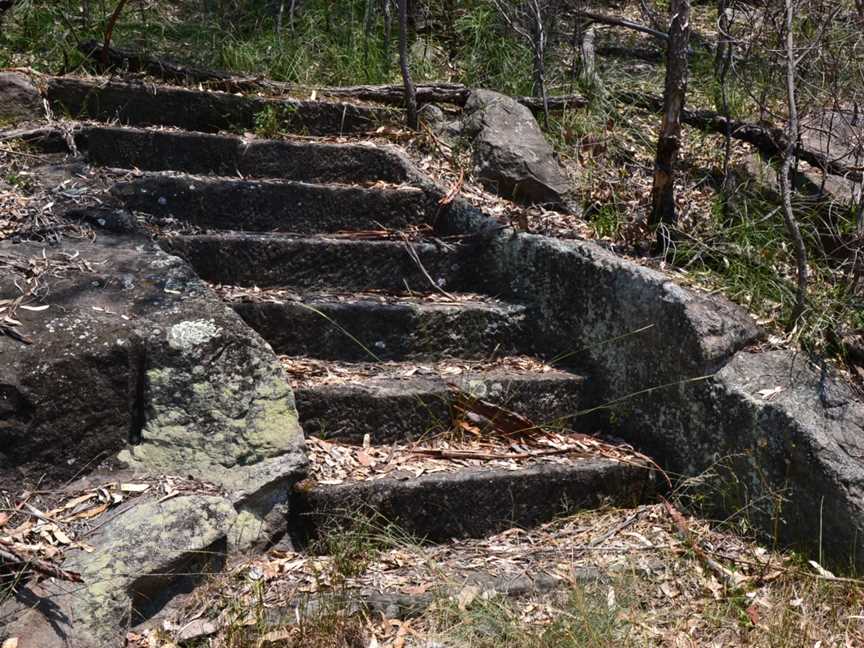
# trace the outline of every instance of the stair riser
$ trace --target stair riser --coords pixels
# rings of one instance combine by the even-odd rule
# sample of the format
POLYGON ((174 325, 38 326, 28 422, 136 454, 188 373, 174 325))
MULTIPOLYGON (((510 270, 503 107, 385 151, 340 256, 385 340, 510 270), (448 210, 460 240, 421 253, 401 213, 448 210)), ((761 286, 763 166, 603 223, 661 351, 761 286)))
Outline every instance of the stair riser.
POLYGON ((579 411, 582 406, 585 388, 584 380, 577 376, 566 379, 553 379, 536 378, 516 380, 485 378, 468 375, 436 380, 409 378, 384 385, 379 384, 326 386, 294 389, 301 424, 306 434, 359 444, 367 433, 373 444, 413 441, 431 433, 444 431, 451 427, 451 393, 446 383, 451 382, 466 392, 519 413, 536 423, 554 425, 579 411))
POLYGON ((111 191, 131 210, 147 213, 159 218, 175 218, 203 228, 266 232, 325 233, 347 230, 379 230, 383 227, 400 230, 426 222, 431 203, 420 189, 365 189, 352 187, 324 186, 301 183, 278 183, 165 176, 155 176, 117 183, 111 191))
POLYGON ((405 161, 391 151, 371 146, 344 145, 266 140, 247 140, 237 137, 196 133, 97 127, 86 127, 76 134, 76 144, 86 152, 88 161, 98 165, 125 168, 136 168, 146 171, 176 171, 194 174, 210 174, 259 178, 282 178, 301 181, 356 183, 380 181, 400 183, 409 179, 405 161))
MULTIPOLYGON (((164 248, 189 260, 201 277, 210 282, 238 286, 257 286, 264 288, 285 286, 306 289, 325 289, 357 290, 378 289, 400 291, 408 287, 413 290, 428 291, 431 285, 409 255, 405 244, 337 239, 319 240, 209 235, 205 236, 179 236, 163 241, 164 248)), ((448 290, 468 290, 464 276, 468 268, 458 254, 441 250, 430 244, 414 244, 414 248, 427 272, 438 282, 443 282, 448 290)))
POLYGON ((524 353, 527 342, 523 327, 524 313, 518 306, 505 309, 454 306, 420 307, 410 305, 358 302, 341 304, 327 303, 312 304, 236 303, 232 307, 245 321, 268 341, 277 353, 347 361, 361 361, 415 359, 432 359, 453 356, 469 359, 482 359, 497 354, 524 353))
POLYGON ((515 527, 529 528, 551 520, 554 516, 605 506, 632 506, 644 501, 654 492, 650 472, 643 468, 606 461, 586 461, 569 465, 543 464, 514 471, 464 471, 457 473, 438 473, 404 481, 389 479, 325 486, 321 485, 296 491, 292 503, 293 514, 311 539, 318 538, 340 527, 349 527, 358 515, 374 515, 393 524, 412 536, 440 543, 452 538, 481 537, 515 527))
POLYGON ((46 78, 46 94, 56 113, 103 121, 116 120, 125 125, 140 126, 162 125, 197 131, 212 132, 223 130, 251 130, 258 126, 256 118, 269 109, 275 117, 280 131, 316 135, 335 135, 372 130, 387 119, 392 111, 345 104, 290 100, 273 100, 163 86, 157 86, 115 82, 104 83, 68 78, 46 78))

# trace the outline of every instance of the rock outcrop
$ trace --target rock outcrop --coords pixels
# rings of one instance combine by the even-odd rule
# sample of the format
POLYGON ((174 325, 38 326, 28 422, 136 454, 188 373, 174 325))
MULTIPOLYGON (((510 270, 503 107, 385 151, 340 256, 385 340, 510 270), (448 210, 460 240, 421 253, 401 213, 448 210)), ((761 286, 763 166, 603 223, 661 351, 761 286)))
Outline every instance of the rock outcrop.
POLYGON ((36 88, 24 74, 9 72, 0 72, 0 127, 19 122, 37 120, 44 117, 44 110, 41 96, 36 88))
POLYGON ((518 103, 510 97, 488 90, 473 90, 465 106, 463 132, 473 138, 475 174, 486 188, 504 197, 525 203, 550 203, 556 205, 561 204, 568 189, 567 179, 530 109, 518 103))

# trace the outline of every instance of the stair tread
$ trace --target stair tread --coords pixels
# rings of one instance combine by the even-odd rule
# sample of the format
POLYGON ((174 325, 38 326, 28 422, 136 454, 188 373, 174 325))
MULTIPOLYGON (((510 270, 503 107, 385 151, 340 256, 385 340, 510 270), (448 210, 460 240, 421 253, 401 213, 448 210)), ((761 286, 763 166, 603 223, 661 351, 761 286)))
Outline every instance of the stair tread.
MULTIPOLYGON (((410 534, 436 541, 462 537, 478 537, 516 526, 532 527, 575 509, 591 509, 610 504, 635 505, 653 493, 653 475, 650 464, 627 448, 613 449, 585 436, 568 444, 579 449, 579 456, 558 455, 525 459, 431 459, 417 453, 417 446, 353 447, 310 439, 311 478, 296 489, 293 504, 312 537, 345 523, 346 512, 363 511, 372 512, 410 534)), ((505 441, 495 445, 496 452, 515 454, 505 441)), ((564 435, 553 434, 554 443, 561 445, 564 435)))
POLYGON ((387 389, 391 388, 406 393, 429 390, 430 386, 444 385, 448 382, 459 383, 474 380, 501 381, 554 381, 583 383, 586 377, 573 372, 555 368, 531 356, 509 356, 494 360, 473 360, 461 358, 448 358, 432 362, 404 361, 372 362, 349 362, 327 361, 295 356, 279 356, 294 390, 361 387, 368 390, 387 389))
POLYGON ((289 288, 252 288, 240 286, 214 285, 214 289, 227 303, 263 303, 284 304, 289 303, 320 304, 350 304, 363 303, 383 305, 405 305, 424 309, 463 308, 497 309, 506 311, 525 309, 524 305, 505 301, 485 294, 466 292, 456 292, 448 293, 452 299, 438 292, 409 292, 367 290, 363 291, 323 290, 302 291, 289 288))
POLYGON ((159 241, 164 249, 189 260, 202 279, 214 283, 265 287, 334 288, 346 290, 406 290, 426 290, 430 288, 429 277, 433 277, 437 285, 449 291, 465 289, 478 280, 477 272, 470 272, 470 260, 464 248, 423 240, 411 241, 410 246, 401 238, 372 240, 332 234, 294 235, 283 233, 272 234, 226 231, 217 233, 172 235, 159 241))
POLYGON ((174 171, 204 175, 212 173, 227 176, 238 175, 255 178, 282 178, 313 182, 328 182, 336 180, 349 183, 359 183, 379 180, 395 183, 407 182, 416 174, 404 154, 392 147, 358 143, 335 143, 310 140, 275 140, 224 134, 216 134, 161 128, 137 128, 77 123, 73 131, 77 145, 92 164, 116 168, 139 169, 143 171, 174 171))

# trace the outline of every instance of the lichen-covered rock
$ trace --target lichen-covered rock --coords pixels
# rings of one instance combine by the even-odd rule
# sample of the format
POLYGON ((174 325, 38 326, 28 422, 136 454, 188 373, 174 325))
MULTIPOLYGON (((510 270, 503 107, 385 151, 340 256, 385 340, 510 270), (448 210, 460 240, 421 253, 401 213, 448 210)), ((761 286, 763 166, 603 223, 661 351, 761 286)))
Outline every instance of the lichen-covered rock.
POLYGON ((284 493, 305 468, 303 444, 292 393, 272 349, 213 294, 184 261, 165 252, 144 237, 99 233, 94 242, 65 240, 60 247, 43 250, 43 245, 0 243, 1 258, 12 259, 11 270, 0 277, 0 298, 18 298, 33 259, 39 260, 40 290, 28 296, 16 315, 23 325, 17 329, 33 342, 27 345, 8 336, 0 338, 0 464, 0 480, 20 486, 30 473, 45 473, 49 480, 60 482, 108 457, 142 472, 189 475, 218 484, 236 504, 266 515, 276 493, 284 493))
POLYGON ((213 496, 188 495, 160 502, 156 500, 144 501, 109 521, 86 540, 94 551, 71 550, 63 563, 63 568, 79 573, 84 581, 80 586, 49 581, 22 586, 18 610, 6 609, 10 621, 4 633, 18 638, 18 648, 81 648, 123 646, 125 629, 152 616, 173 596, 190 588, 200 578, 223 567, 226 559, 227 538, 238 515, 228 500, 213 496), (33 610, 22 609, 26 600, 36 604, 33 610))
POLYGON ((40 119, 44 117, 44 110, 41 96, 36 88, 24 74, 9 72, 0 72, 0 127, 9 124, 40 119))
POLYGON ((696 381, 681 381, 656 394, 625 404, 626 434, 673 474, 702 477, 693 485, 709 515, 738 516, 776 543, 794 546, 836 568, 861 570, 864 532, 864 405, 847 386, 813 364, 805 355, 791 351, 739 352, 717 374, 696 381))
POLYGON ((464 132, 473 137, 475 174, 486 187, 502 196, 524 203, 562 203, 568 188, 567 179, 554 155, 554 151, 545 138, 531 111, 511 98, 489 90, 472 90, 465 107, 464 132))

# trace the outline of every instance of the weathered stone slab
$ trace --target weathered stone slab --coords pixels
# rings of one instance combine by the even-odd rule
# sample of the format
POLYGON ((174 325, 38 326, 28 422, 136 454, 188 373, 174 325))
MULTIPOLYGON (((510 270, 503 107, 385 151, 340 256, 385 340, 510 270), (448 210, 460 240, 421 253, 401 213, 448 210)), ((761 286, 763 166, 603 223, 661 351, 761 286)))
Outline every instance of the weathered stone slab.
POLYGON ((260 115, 266 112, 273 125, 283 131, 314 135, 334 135, 372 130, 389 117, 390 110, 340 102, 307 101, 288 98, 266 98, 192 89, 148 83, 96 80, 67 77, 42 77, 46 96, 58 114, 66 113, 75 118, 109 121, 116 120, 125 125, 139 126, 162 125, 197 131, 212 132, 223 130, 255 130, 260 115))
POLYGON ((453 538, 478 537, 515 527, 531 527, 549 520, 556 515, 607 505, 632 506, 654 493, 652 474, 648 468, 601 459, 586 459, 564 464, 540 463, 515 470, 493 469, 488 470, 468 469, 454 473, 439 473, 401 480, 393 478, 329 485, 299 485, 292 500, 292 511, 297 522, 312 537, 340 526, 349 525, 357 513, 375 514, 415 537, 433 541, 442 541, 453 538))
POLYGON ((213 134, 95 126, 86 126, 74 130, 76 145, 92 164, 149 171, 176 171, 194 174, 240 175, 251 178, 280 178, 309 182, 328 182, 357 183, 381 181, 399 183, 409 180, 410 165, 403 154, 391 147, 353 144, 342 145, 316 142, 272 140, 213 134))
POLYGON ((125 645, 126 629, 152 616, 176 594, 187 591, 207 573, 221 570, 225 563, 229 533, 238 515, 227 500, 213 496, 187 495, 160 502, 153 500, 142 502, 109 521, 85 539, 94 551, 70 550, 63 563, 63 568, 79 573, 84 581, 80 585, 47 581, 22 585, 15 600, 6 605, 2 613, 7 621, 3 634, 17 637, 19 648, 66 648, 119 647, 125 645))
POLYGON ((41 97, 38 91, 26 75, 12 72, 0 72, 0 127, 21 122, 43 119, 45 115, 41 97))
POLYGON ((632 425, 631 434, 675 472, 694 476, 711 469, 715 476, 705 484, 716 512, 737 513, 774 540, 823 557, 825 562, 835 567, 861 569, 864 540, 864 405, 846 385, 827 375, 823 381, 820 368, 812 365, 806 356, 788 350, 757 353, 740 352, 721 371, 707 381, 678 386, 659 402, 639 404, 647 416, 643 425, 632 425))
MULTIPOLYGON (((587 381, 583 376, 574 373, 554 370, 539 372, 529 370, 476 368, 457 375, 406 375, 417 369, 413 363, 380 365, 377 372, 364 379, 346 379, 344 383, 307 384, 295 387, 295 394, 303 428, 308 434, 359 444, 367 433, 373 445, 416 440, 435 431, 449 429, 452 423, 452 393, 447 384, 453 384, 466 393, 516 412, 539 424, 556 425, 561 421, 565 422, 583 407, 587 381)), ((333 364, 334 371, 349 375, 357 368, 333 364)))
POLYGON ((475 174, 489 190, 520 202, 561 204, 568 189, 567 179, 554 155, 554 151, 545 138, 531 111, 511 98, 489 90, 472 90, 465 106, 464 132, 473 137, 475 174))
MULTIPOLYGON (((190 261, 198 273, 208 281, 234 286, 283 287, 287 286, 308 289, 368 290, 372 288, 401 291, 406 289, 428 291, 431 284, 408 252, 407 245, 403 241, 360 240, 320 237, 293 238, 289 236, 234 233, 180 236, 163 240, 164 247, 190 261)), ((425 241, 411 244, 424 268, 438 285, 446 290, 457 291, 474 280, 472 259, 459 251, 451 251, 425 241)))
POLYGON ((12 259, 11 269, 0 278, 0 298, 16 298, 32 271, 31 260, 38 264, 40 289, 25 304, 38 310, 17 310, 21 333, 33 341, 28 345, 7 336, 0 337, 0 473, 5 482, 19 482, 35 470, 57 483, 109 457, 146 473, 188 474, 220 485, 237 505, 282 492, 304 471, 304 450, 292 394, 272 350, 204 285, 185 262, 166 253, 144 237, 99 233, 94 242, 66 240, 59 246, 43 252, 43 245, 0 243, 0 259, 12 259))
POLYGON ((171 218, 205 228, 219 228, 232 230, 307 233, 336 232, 342 230, 380 230, 382 226, 394 229, 405 229, 425 222, 428 212, 434 208, 423 191, 413 187, 387 188, 313 184, 302 182, 263 180, 244 180, 182 175, 148 174, 130 181, 116 183, 111 191, 128 209, 149 214, 157 218, 171 218))
POLYGON ((243 301, 234 303, 233 307, 247 323, 268 341, 277 353, 347 361, 396 360, 407 358, 424 359, 448 357, 473 358, 487 358, 496 353, 502 355, 527 352, 528 342, 524 334, 525 309, 519 305, 466 300, 455 303, 429 303, 405 298, 396 303, 381 303, 369 297, 350 300, 327 295, 311 295, 300 301, 275 302, 269 301, 243 301))

